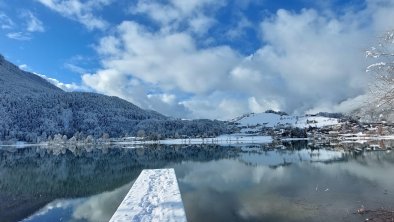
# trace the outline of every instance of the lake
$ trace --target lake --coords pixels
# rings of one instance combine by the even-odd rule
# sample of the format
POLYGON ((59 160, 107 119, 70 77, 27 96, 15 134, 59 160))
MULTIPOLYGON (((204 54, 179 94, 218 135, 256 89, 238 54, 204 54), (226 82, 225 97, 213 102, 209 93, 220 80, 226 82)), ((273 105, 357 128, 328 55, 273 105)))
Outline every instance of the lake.
POLYGON ((108 221, 138 176, 142 169, 155 168, 174 168, 176 173, 188 221, 359 221, 380 216, 389 217, 393 215, 387 213, 394 209, 394 153, 389 151, 369 152, 357 153, 339 150, 329 146, 312 146, 304 141, 287 142, 282 148, 269 144, 230 147, 211 145, 192 145, 172 146, 154 145, 137 148, 114 146, 99 147, 61 148, 57 147, 46 149, 37 147, 19 148, 0 148, 0 222, 23 221, 27 222, 58 221, 108 221), (374 210, 367 214, 355 214, 359 209, 374 210))

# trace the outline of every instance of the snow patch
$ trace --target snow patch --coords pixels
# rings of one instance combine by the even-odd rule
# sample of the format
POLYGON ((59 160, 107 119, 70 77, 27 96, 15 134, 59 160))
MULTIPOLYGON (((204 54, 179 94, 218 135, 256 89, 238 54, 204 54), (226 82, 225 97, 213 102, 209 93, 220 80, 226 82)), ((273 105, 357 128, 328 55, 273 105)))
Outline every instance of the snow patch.
POLYGON ((339 124, 339 120, 335 118, 331 118, 319 116, 294 116, 280 115, 273 113, 257 113, 259 114, 252 113, 244 116, 235 120, 240 126, 249 127, 257 126, 266 127, 272 127, 272 128, 281 126, 286 127, 296 127, 301 128, 316 127, 320 128, 326 126, 330 126, 339 124))

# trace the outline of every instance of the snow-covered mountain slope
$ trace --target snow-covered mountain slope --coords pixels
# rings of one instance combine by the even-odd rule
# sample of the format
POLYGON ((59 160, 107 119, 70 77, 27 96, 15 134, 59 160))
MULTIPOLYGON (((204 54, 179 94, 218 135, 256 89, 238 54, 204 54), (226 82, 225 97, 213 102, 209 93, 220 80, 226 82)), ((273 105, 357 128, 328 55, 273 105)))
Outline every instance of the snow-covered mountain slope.
POLYGON ((112 137, 119 137, 127 135, 135 135, 139 132, 148 137, 167 137, 177 135, 188 135, 192 136, 199 135, 215 136, 224 133, 228 133, 226 123, 218 121, 203 120, 183 121, 169 118, 154 111, 143 109, 123 99, 94 93, 82 92, 65 92, 35 74, 23 71, 13 64, 7 61, 0 54, 0 140, 19 140, 33 142, 45 140, 50 136, 57 134, 67 135, 68 139, 78 132, 84 137, 91 135, 97 138, 107 134, 112 137))
POLYGON ((0 54, 0 141, 5 140, 20 140, 32 142, 39 140, 46 140, 47 137, 57 134, 67 135, 69 138, 77 132, 81 132, 85 135, 91 135, 99 137, 106 133, 112 136, 119 136, 134 130, 139 123, 149 120, 167 120, 168 118, 158 113, 142 109, 133 104, 119 98, 102 95, 94 93, 76 92, 65 92, 59 88, 53 85, 46 80, 32 73, 21 70, 16 66, 6 60, 0 54))
POLYGON ((56 93, 60 93, 63 91, 50 83, 44 79, 38 76, 20 69, 15 65, 9 62, 0 54, 0 91, 2 94, 6 93, 10 93, 17 92, 20 94, 28 94, 49 93, 47 92, 56 93))
POLYGON ((284 115, 280 115, 273 113, 262 113, 254 114, 256 113, 251 113, 238 118, 234 120, 240 127, 252 128, 261 127, 291 127, 306 128, 310 126, 313 127, 318 127, 318 128, 326 126, 330 126, 339 124, 339 119, 317 116, 298 116, 284 115))

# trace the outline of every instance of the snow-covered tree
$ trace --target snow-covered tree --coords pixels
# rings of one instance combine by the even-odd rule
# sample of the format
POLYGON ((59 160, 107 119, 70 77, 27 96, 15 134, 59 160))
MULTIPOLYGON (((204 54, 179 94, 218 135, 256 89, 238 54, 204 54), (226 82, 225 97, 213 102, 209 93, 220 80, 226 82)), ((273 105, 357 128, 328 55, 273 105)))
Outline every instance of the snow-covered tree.
POLYGON ((371 59, 374 63, 367 67, 366 71, 374 74, 375 80, 373 84, 371 84, 371 90, 372 98, 376 99, 374 102, 376 106, 381 109, 388 109, 393 110, 394 100, 394 30, 385 32, 379 39, 377 45, 366 51, 366 57, 371 59))
POLYGON ((96 93, 76 92, 65 92, 35 74, 23 71, 13 64, 7 61, 0 54, 0 140, 19 140, 31 142, 39 142, 47 140, 54 140, 53 143, 63 143, 74 136, 76 141, 84 141, 90 135, 88 141, 93 141, 105 135, 104 139, 111 137, 121 137, 127 135, 148 137, 153 135, 157 138, 170 137, 177 135, 185 135, 192 136, 205 134, 208 136, 229 133, 228 124, 220 121, 202 120, 182 120, 169 118, 151 110, 144 110, 131 103, 119 98, 102 95, 96 93))

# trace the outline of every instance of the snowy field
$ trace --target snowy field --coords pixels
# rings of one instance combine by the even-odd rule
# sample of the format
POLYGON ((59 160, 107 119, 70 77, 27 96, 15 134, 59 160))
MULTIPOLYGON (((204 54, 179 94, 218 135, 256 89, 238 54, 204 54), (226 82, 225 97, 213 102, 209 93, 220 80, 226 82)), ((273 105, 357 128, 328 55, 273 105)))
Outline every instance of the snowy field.
POLYGON ((319 127, 330 126, 339 124, 338 119, 318 116, 288 116, 284 115, 282 116, 277 114, 271 113, 259 113, 255 114, 254 113, 243 116, 234 121, 241 126, 248 127, 258 126, 257 125, 268 127, 288 126, 302 128, 306 128, 310 126, 313 127, 319 127))
POLYGON ((142 222, 159 221, 186 222, 186 217, 183 204, 174 169, 156 169, 152 170, 143 170, 111 219, 110 222, 142 222))

